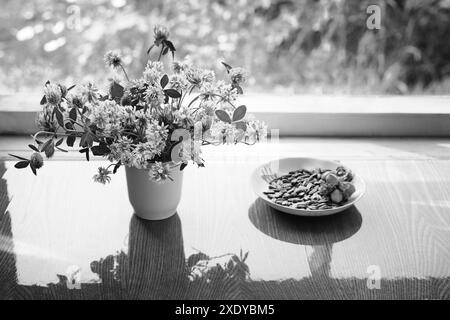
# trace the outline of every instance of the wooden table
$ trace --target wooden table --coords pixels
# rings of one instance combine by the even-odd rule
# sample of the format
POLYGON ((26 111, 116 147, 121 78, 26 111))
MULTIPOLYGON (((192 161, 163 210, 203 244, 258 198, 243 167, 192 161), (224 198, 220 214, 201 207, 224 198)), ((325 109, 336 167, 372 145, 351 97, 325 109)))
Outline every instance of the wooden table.
POLYGON ((120 171, 107 186, 92 183, 92 176, 101 162, 82 162, 76 151, 47 162, 36 178, 28 170, 16 170, 7 154, 10 150, 22 155, 24 140, 2 138, 0 144, 0 299, 167 299, 171 298, 204 299, 443 299, 450 299, 450 140, 332 139, 286 139, 276 144, 264 144, 252 147, 232 146, 205 149, 206 168, 200 169, 190 166, 186 169, 182 201, 177 214, 166 221, 150 222, 136 218, 128 201, 124 170, 120 171), (249 182, 250 173, 260 163, 285 156, 310 156, 341 161, 360 174, 367 184, 367 193, 356 206, 341 214, 319 218, 289 216, 270 209, 253 195, 249 182))

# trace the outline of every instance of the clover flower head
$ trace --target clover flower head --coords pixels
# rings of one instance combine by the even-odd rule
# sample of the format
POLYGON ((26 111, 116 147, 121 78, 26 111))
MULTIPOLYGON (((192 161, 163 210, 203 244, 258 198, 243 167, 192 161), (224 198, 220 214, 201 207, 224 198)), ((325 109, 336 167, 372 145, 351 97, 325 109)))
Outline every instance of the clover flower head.
POLYGON ((108 160, 112 162, 115 161, 121 161, 122 164, 126 166, 130 166, 132 160, 131 156, 132 146, 132 141, 130 138, 126 137, 119 137, 116 142, 112 143, 109 147, 111 151, 111 152, 108 156, 108 160))
POLYGON ((152 85, 148 87, 145 93, 145 97, 148 104, 160 106, 164 103, 165 95, 160 85, 156 84, 157 85, 152 85))
POLYGON ((201 105, 202 110, 204 111, 205 115, 212 116, 215 114, 216 106, 216 105, 214 102, 210 101, 204 101, 201 105))
POLYGON ((180 92, 186 90, 189 84, 184 75, 180 74, 175 74, 170 77, 169 84, 171 88, 176 90, 180 92))
POLYGON ((83 103, 90 102, 88 103, 93 103, 97 101, 99 96, 98 89, 92 82, 88 82, 88 83, 82 86, 80 90, 81 95, 83 100, 83 103))
POLYGON ((156 61, 149 61, 147 64, 145 69, 143 73, 143 80, 148 83, 151 84, 159 83, 159 81, 161 78, 164 72, 164 66, 162 62, 156 61))
POLYGON ((103 184, 110 183, 112 177, 108 176, 112 173, 107 168, 99 167, 98 170, 98 174, 95 174, 93 178, 94 182, 98 182, 103 184))
POLYGON ((186 70, 191 67, 190 63, 189 63, 186 61, 180 62, 182 61, 176 61, 172 63, 172 68, 175 73, 181 73, 185 71, 186 70))
POLYGON ((232 144, 236 143, 239 133, 235 126, 233 124, 220 121, 216 122, 212 125, 210 130, 211 138, 221 144, 232 144))
POLYGON ((36 122, 36 126, 41 130, 46 131, 55 131, 58 124, 57 123, 56 119, 52 119, 53 106, 45 106, 43 110, 37 114, 36 122))
POLYGON ((162 41, 166 40, 168 39, 170 34, 168 30, 165 26, 157 25, 154 28, 154 33, 155 45, 158 46, 162 43, 162 41))
POLYGON ((233 102, 237 100, 237 98, 238 94, 236 89, 230 84, 226 84, 222 81, 218 81, 220 82, 217 82, 216 90, 218 94, 222 97, 221 100, 225 102, 233 102))
POLYGON ((233 67, 230 71, 230 77, 232 82, 239 85, 240 84, 242 84, 246 82, 248 76, 248 72, 245 69, 238 67, 234 68, 233 67))
POLYGON ((48 104, 55 106, 60 104, 62 100, 62 92, 60 86, 55 84, 48 84, 44 89, 44 93, 48 104))
POLYGON ((151 165, 149 172, 149 178, 153 181, 158 182, 162 182, 167 180, 168 179, 173 180, 170 176, 170 165, 167 163, 156 162, 151 165))
POLYGON ((216 79, 214 71, 210 70, 204 70, 202 74, 202 81, 205 83, 213 83, 215 80, 216 79))
POLYGON ((104 59, 104 60, 107 66, 111 67, 116 68, 120 67, 122 64, 122 58, 119 52, 115 51, 109 51, 105 54, 104 59))
POLYGON ((73 94, 69 94, 67 97, 67 101, 69 109, 74 107, 79 108, 81 108, 83 105, 82 99, 83 100, 81 95, 73 94))
POLYGON ((149 70, 149 69, 157 71, 160 73, 163 73, 164 71, 164 64, 162 62, 158 61, 149 61, 146 66, 145 70, 149 70))
POLYGON ((180 109, 173 112, 174 118, 174 122, 178 124, 185 125, 189 122, 189 120, 191 117, 190 110, 186 107, 181 107, 180 109))
POLYGON ((92 124, 95 124, 99 129, 103 130, 103 133, 108 134, 116 133, 120 130, 122 118, 123 113, 126 111, 113 100, 106 100, 100 102, 94 107, 90 108, 87 116, 92 124))
POLYGON ((159 155, 164 149, 166 145, 166 142, 168 138, 168 128, 164 124, 160 124, 159 125, 157 121, 153 121, 149 123, 145 132, 145 136, 147 140, 147 145, 154 155, 159 155))
POLYGON ((186 70, 186 78, 188 82, 194 85, 199 85, 202 83, 203 79, 203 71, 197 68, 190 68, 186 70))
POLYGON ((201 100, 203 101, 207 101, 212 100, 216 98, 215 94, 219 94, 219 89, 218 91, 219 85, 217 85, 221 83, 221 81, 219 81, 215 84, 207 82, 204 82, 200 88, 201 100))
POLYGON ((58 84, 58 85, 60 88, 62 97, 65 97, 67 95, 68 91, 67 87, 66 86, 62 84, 58 84))
POLYGON ((31 155, 30 162, 31 167, 38 169, 42 167, 44 163, 44 162, 43 158, 41 154, 37 152, 36 152, 31 155))
POLYGON ((133 151, 132 150, 131 157, 131 163, 133 167, 140 169, 147 169, 148 165, 148 162, 154 158, 156 154, 150 143, 138 143, 133 151))

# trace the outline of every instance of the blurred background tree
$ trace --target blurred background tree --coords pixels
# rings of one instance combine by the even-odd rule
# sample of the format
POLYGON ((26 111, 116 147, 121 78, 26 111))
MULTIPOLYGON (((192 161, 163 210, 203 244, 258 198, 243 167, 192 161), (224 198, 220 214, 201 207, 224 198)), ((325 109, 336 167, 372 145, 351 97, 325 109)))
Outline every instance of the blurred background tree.
POLYGON ((68 85, 90 80, 103 84, 110 75, 103 62, 103 53, 111 49, 121 49, 130 75, 137 77, 147 61, 146 50, 152 41, 153 25, 164 24, 171 30, 171 38, 176 45, 178 59, 187 56, 196 63, 223 73, 220 61, 247 68, 252 76, 249 82, 250 91, 257 92, 327 94, 450 94, 450 0, 387 0, 383 1, 355 0, 260 0, 152 0, 148 1, 130 0, 67 0, 63 1, 51 0, 28 1, 24 0, 1 0, 0 25, 0 93, 39 91, 48 78, 68 85), (382 8, 380 30, 369 30, 366 26, 367 6, 377 4, 382 8))

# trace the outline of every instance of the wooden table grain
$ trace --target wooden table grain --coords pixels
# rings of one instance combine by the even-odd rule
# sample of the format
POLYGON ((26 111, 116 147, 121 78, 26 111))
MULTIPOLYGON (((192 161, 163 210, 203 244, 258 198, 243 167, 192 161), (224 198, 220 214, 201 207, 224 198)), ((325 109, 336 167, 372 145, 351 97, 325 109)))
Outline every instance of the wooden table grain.
MULTIPOLYGON (((167 220, 156 222, 145 221, 135 216, 127 198, 125 176, 122 169, 107 186, 92 183, 92 176, 101 162, 81 162, 75 152, 47 162, 36 178, 27 170, 16 170, 6 151, 15 150, 13 140, 0 140, 0 299, 450 299, 450 140, 336 139, 287 139, 275 144, 267 144, 246 148, 229 146, 205 150, 206 168, 198 169, 193 166, 186 168, 182 200, 176 215, 167 220), (269 208, 252 193, 249 181, 252 170, 265 161, 288 156, 308 156, 341 161, 359 174, 367 183, 367 193, 356 206, 340 214, 318 218, 289 216, 269 208)), ((17 146, 16 152, 24 151, 17 146)))

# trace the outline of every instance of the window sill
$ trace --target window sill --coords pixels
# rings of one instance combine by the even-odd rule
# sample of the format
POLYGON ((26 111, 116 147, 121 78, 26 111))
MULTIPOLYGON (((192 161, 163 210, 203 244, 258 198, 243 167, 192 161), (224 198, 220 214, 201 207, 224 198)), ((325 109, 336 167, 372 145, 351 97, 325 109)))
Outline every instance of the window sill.
MULTIPOLYGON (((387 96, 382 97, 374 96, 288 96, 266 95, 249 95, 243 97, 239 102, 247 105, 250 113, 254 114, 257 119, 265 121, 271 129, 280 129, 280 136, 421 136, 446 137, 450 136, 450 96, 411 96, 407 97, 387 96)), ((11 96, 0 96, 0 134, 32 134, 35 130, 35 121, 36 113, 39 109, 40 96, 20 96, 18 98, 11 96)))

